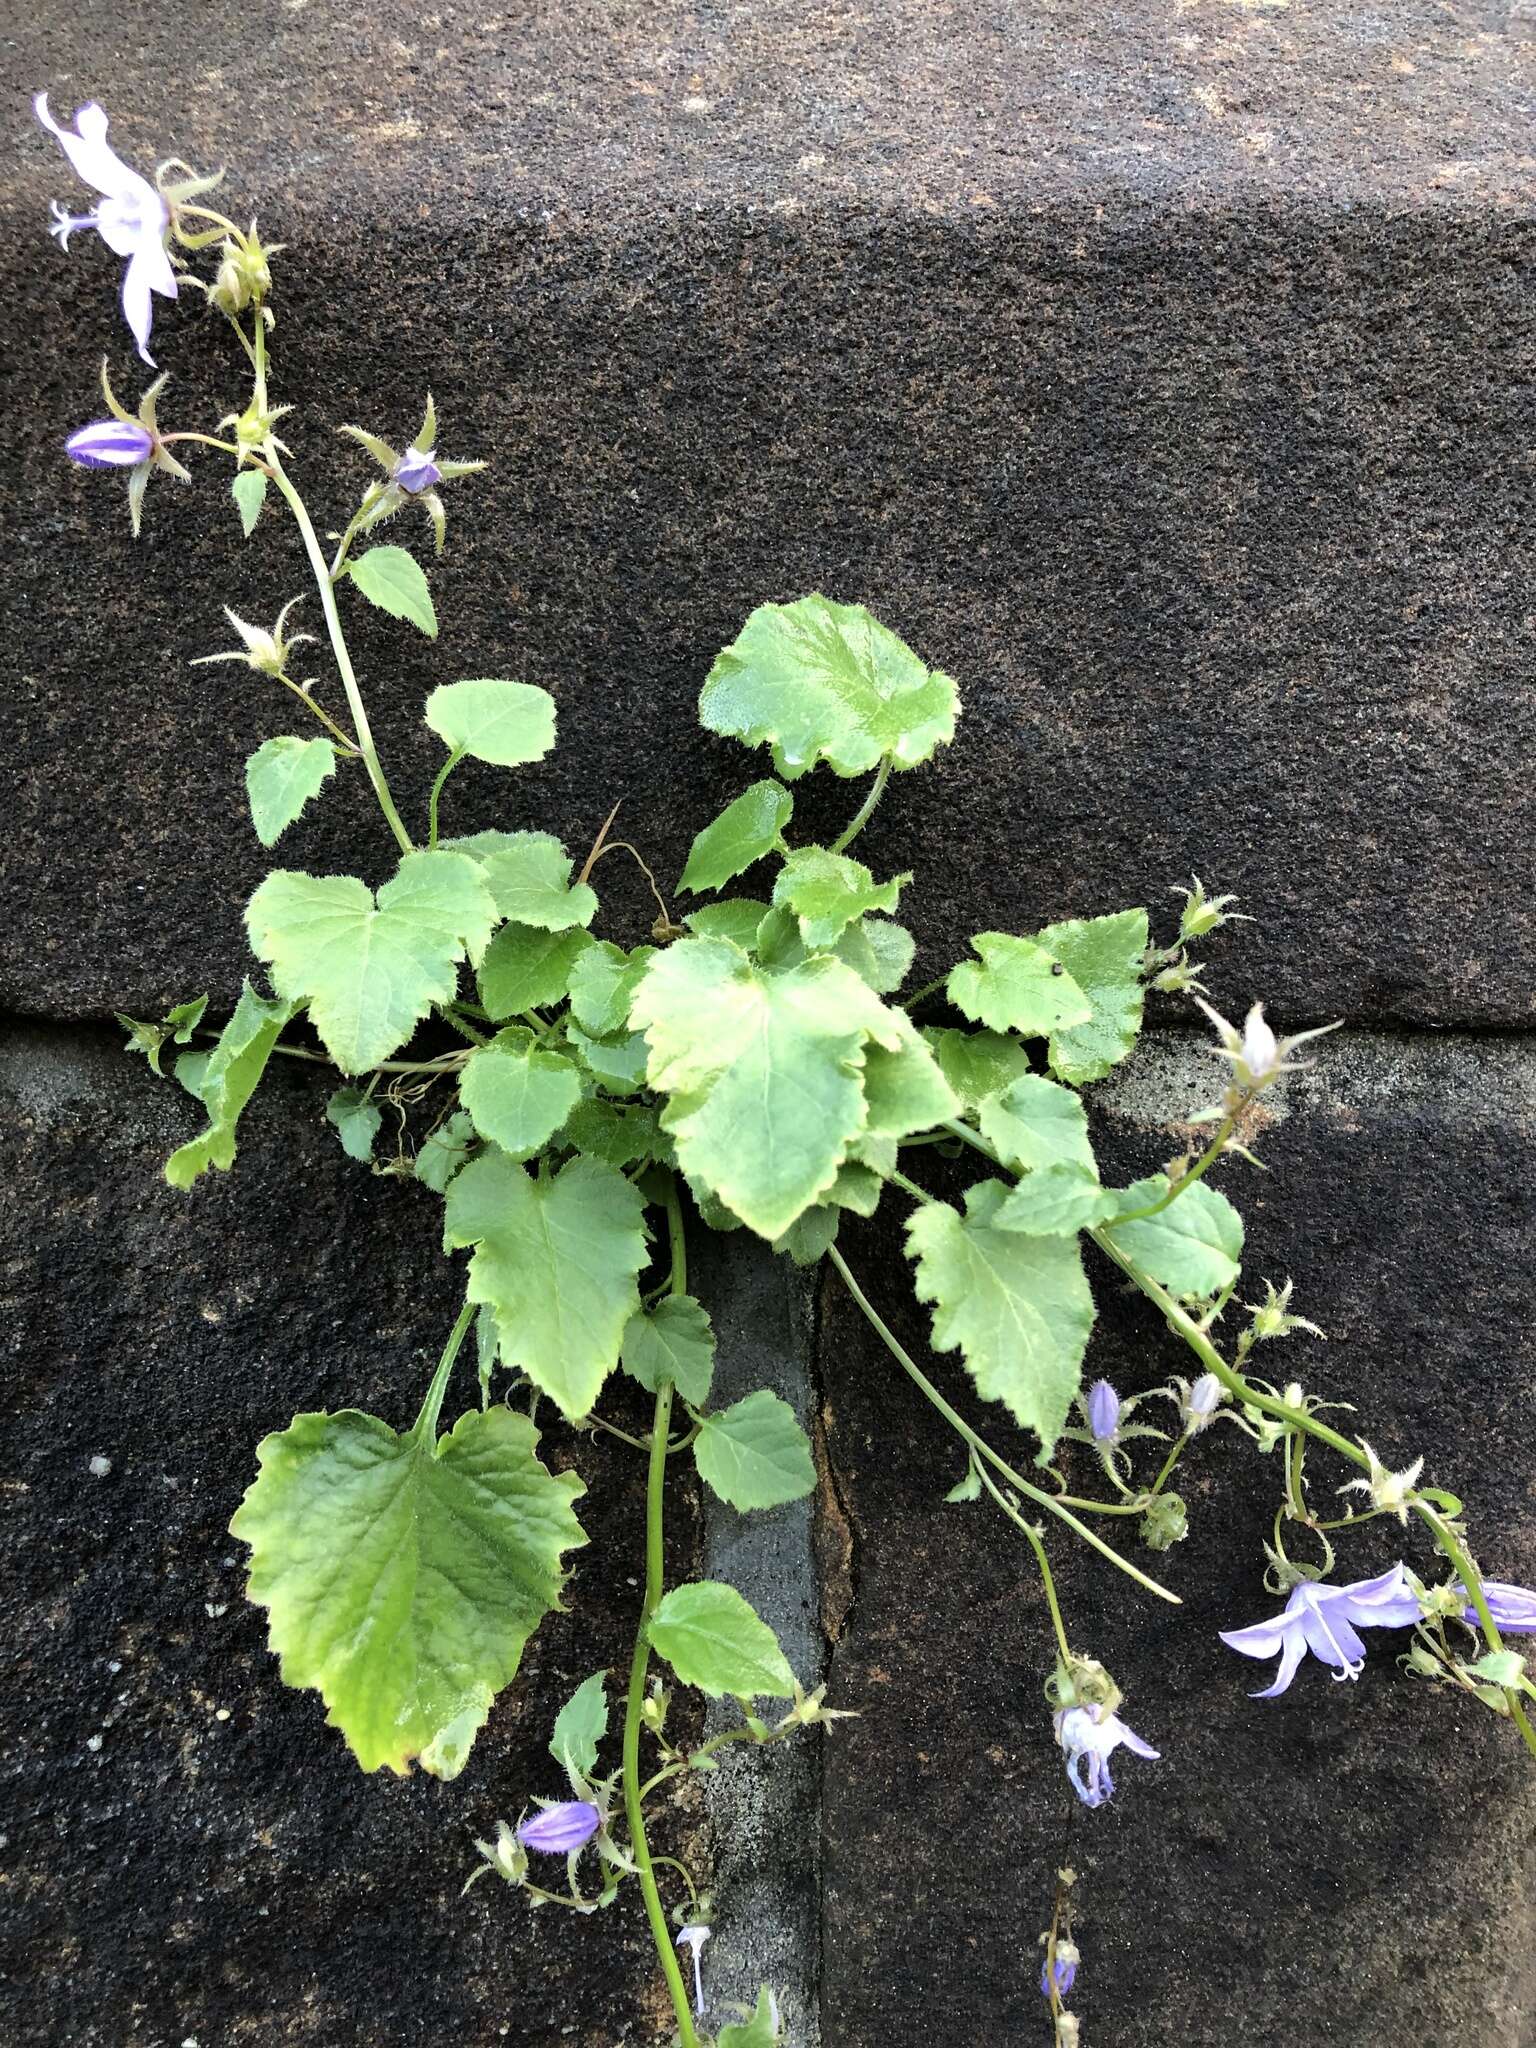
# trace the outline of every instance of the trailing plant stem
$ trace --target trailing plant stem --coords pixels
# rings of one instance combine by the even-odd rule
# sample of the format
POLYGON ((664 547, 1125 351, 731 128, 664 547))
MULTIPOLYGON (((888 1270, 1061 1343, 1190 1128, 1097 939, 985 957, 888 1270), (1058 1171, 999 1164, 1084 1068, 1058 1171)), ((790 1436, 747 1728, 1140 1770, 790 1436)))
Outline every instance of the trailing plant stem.
POLYGON ((1065 1629, 1047 1553, 1039 1531, 1024 1518, 996 1484, 981 1461, 973 1457, 973 1466, 982 1484, 1008 1518, 1021 1530, 1033 1548, 1041 1573, 1046 1598, 1057 1643, 1064 1666, 1072 1663, 1072 1655, 1065 1629))
POLYGON ((1064 1522, 1088 1545, 1152 1593, 1172 1604, 1182 1604, 1180 1598, 1129 1562, 1066 1509, 1057 1498, 1023 1478, 957 1413, 912 1359, 870 1303, 834 1244, 827 1253, 856 1303, 886 1347, 934 1407, 970 1447, 1019 1492, 1064 1522))
POLYGON ((891 756, 885 755, 881 759, 872 784, 863 803, 843 831, 832 843, 830 851, 835 854, 843 853, 868 822, 884 793, 892 767, 891 756))
MULTIPOLYGON (((649 1626, 664 1591, 664 1488, 673 1394, 672 1382, 665 1381, 656 1393, 648 1463, 645 1586, 627 1693, 623 1740, 623 1786, 631 1849, 657 1953, 675 2011, 681 2048, 699 2048, 689 1997, 660 1896, 645 1829, 640 1764, 642 1712, 650 1655, 649 1626)), ((680 1204, 675 1182, 670 1182, 666 1204, 671 1254, 671 1292, 686 1293, 686 1253, 680 1204)))
POLYGON ((344 688, 356 738, 356 743, 384 817, 404 854, 415 848, 394 804, 378 755, 344 636, 330 573, 307 507, 283 467, 276 445, 270 437, 261 452, 275 484, 287 503, 300 530, 318 592, 337 669, 344 688))

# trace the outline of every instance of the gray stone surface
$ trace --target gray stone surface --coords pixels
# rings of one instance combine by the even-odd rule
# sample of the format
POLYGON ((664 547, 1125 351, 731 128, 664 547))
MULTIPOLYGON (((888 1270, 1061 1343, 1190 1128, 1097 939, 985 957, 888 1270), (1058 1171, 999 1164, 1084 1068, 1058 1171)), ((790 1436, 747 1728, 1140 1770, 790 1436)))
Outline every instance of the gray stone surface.
MULTIPOLYGON (((1375 1636, 1360 1684, 1337 1685, 1311 1660, 1279 1702, 1249 1700, 1260 1667, 1238 1659, 1214 1635, 1273 1611, 1261 1582, 1275 1478, 1229 1430, 1217 1429, 1190 1463, 1191 1536, 1168 1556, 1136 1555, 1186 1598, 1178 1611, 1140 1597, 1107 1566, 1064 1540, 1051 1545, 1072 1639, 1105 1660, 1126 1690, 1125 1720, 1164 1753, 1157 1765, 1123 1756, 1114 1803, 1088 1813, 1067 1789, 1040 1688, 1053 1653, 1037 1576, 1024 1543, 987 1506, 947 1507, 940 1497, 964 1467, 954 1439, 877 1344, 833 1275, 824 1286, 821 1356, 836 1493, 853 1559, 830 1667, 834 1689, 865 1716, 846 1725, 826 1785, 824 2030, 842 2048, 922 2040, 1028 2038, 1041 2026, 1036 1933, 1049 1923, 1053 1870, 1065 1860, 1078 1868, 1079 2010, 1087 2038, 1129 2047, 1402 2039, 1420 2048, 1527 2048, 1536 2011, 1532 1770, 1509 1725, 1409 1679, 1394 1664, 1404 1638, 1375 1636)), ((1529 1313, 1530 1188, 1536 1165, 1536 1058, 1529 1042, 1348 1036, 1328 1042, 1316 1074, 1296 1082, 1262 1145, 1269 1175, 1232 1165, 1222 1180, 1246 1214, 1250 1297, 1263 1274, 1296 1279, 1298 1303, 1330 1336, 1274 1347, 1267 1365, 1359 1410, 1347 1419, 1395 1466, 1424 1450, 1437 1477, 1464 1495, 1485 1570, 1529 1585, 1536 1577, 1529 1418, 1536 1368, 1529 1313)), ((1207 1096, 1212 1063, 1187 1045, 1151 1042, 1102 1098, 1102 1154, 1121 1172, 1145 1169, 1185 1142, 1184 1115, 1207 1096)), ((1094 1274, 1102 1321, 1093 1363, 1128 1393, 1187 1369, 1188 1354, 1102 1265, 1094 1274)), ((892 1213, 845 1247, 878 1304, 925 1362, 925 1319, 912 1310, 892 1213)), ((1352 1539, 1347 1575, 1431 1559, 1425 1540, 1386 1521, 1352 1539)), ((952 1359, 930 1368, 967 1413, 980 1409, 952 1359)), ((938 1161, 921 1172, 932 1187, 959 1174, 938 1161)), ((1074 1454, 1070 1474, 1088 1491, 1092 1466, 1074 1454)), ((1334 1482, 1314 1463, 1315 1498, 1334 1482)))
MULTIPOLYGON (((20 2048, 381 2047, 450 2039, 471 2048, 652 2039, 663 2025, 649 1937, 637 1897, 593 1923, 550 1910, 535 1916, 494 1878, 460 1899, 476 1836, 561 1788, 545 1748, 554 1711, 599 1662, 626 1669, 638 1597, 633 1576, 643 1543, 643 1462, 620 1445, 549 1427, 544 1453, 589 1481, 569 1612, 549 1618, 455 1784, 361 1776, 313 1694, 284 1691, 243 1588, 245 1552, 225 1528, 254 1470, 255 1441, 299 1409, 359 1405, 408 1425, 460 1298, 456 1268, 439 1255, 437 1200, 417 1184, 375 1178, 342 1157, 312 1081, 275 1076, 245 1120, 236 1171, 181 1197, 159 1180, 160 1161, 196 1124, 190 1100, 98 1035, 13 1031, 0 1042, 0 1241, 4 1241, 6 1571, 0 1584, 3 1882, 0 1898, 0 2037, 20 2048)), ((655 1845, 708 1867, 707 1824, 686 1806, 659 1827, 655 1845)), ((694 1533, 685 1488, 674 1489, 672 1569, 691 1569, 694 1533)), ((460 1366, 459 1405, 474 1399, 472 1369, 460 1366)))
MULTIPOLYGON (((1526 456, 1532 437, 1532 41, 1521 9, 1412 0, 1371 8, 1002 4, 961 14, 904 0, 859 9, 786 5, 350 11, 335 0, 233 13, 91 1, 13 24, 5 57, 14 85, 109 101, 125 151, 231 162, 230 199, 292 245, 281 273, 278 388, 323 520, 341 518, 364 471, 325 431, 347 417, 402 434, 433 384, 449 449, 496 458, 492 476, 460 489, 436 648, 369 616, 354 631, 382 742, 413 823, 437 754, 417 722, 424 690, 457 674, 516 673, 557 692, 566 744, 511 795, 492 771, 462 770, 449 809, 464 826, 531 817, 583 842, 614 799, 666 880, 692 832, 760 763, 689 728, 698 683, 753 603, 815 587, 869 603, 968 692, 962 738, 941 767, 892 794, 870 857, 923 875, 913 909, 946 964, 959 932, 1144 901, 1190 871, 1243 892, 1264 921, 1224 999, 1266 991, 1285 1016, 1512 1024, 1531 1019, 1536 949, 1527 900, 1533 706, 1526 456)), ((237 985, 240 907, 264 865, 240 818, 240 762, 286 716, 246 673, 185 666, 224 639, 219 600, 264 619, 299 583, 290 535, 238 552, 221 478, 154 493, 144 542, 129 543, 113 481, 65 472, 57 442, 86 413, 101 351, 128 363, 104 250, 44 243, 45 202, 71 182, 45 137, 13 133, 0 166, 0 287, 16 339, 3 395, 20 470, 7 508, 13 633, 8 757, 21 774, 0 908, 0 997, 14 1008, 76 1016, 237 985)), ((162 335, 176 419, 213 417, 240 394, 190 298, 162 335)), ((380 874, 388 845, 338 789, 283 844, 285 862, 380 874)), ((846 814, 849 791, 807 791, 807 827, 846 814)))
MULTIPOLYGON (((733 2003, 751 2010, 763 1982, 774 1986, 785 2027, 797 2048, 816 2048, 819 2040, 821 1735, 809 1731, 766 1753, 748 1746, 724 1751, 720 1770, 703 1781, 704 1802, 715 1840, 714 1872, 719 1914, 714 1941, 706 1953, 711 2018, 717 2023, 733 2003)), ((767 1386, 789 1403, 813 1437, 817 1426, 813 1376, 810 1278, 743 1233, 704 1240, 693 1262, 719 1338, 713 1398, 719 1405, 767 1386)), ((811 1500, 744 1517, 705 1495, 703 1572, 738 1587, 776 1631, 792 1667, 808 1691, 821 1681, 824 1650, 811 1500)), ((736 1710, 711 1710, 711 1730, 739 1724, 736 1710)))

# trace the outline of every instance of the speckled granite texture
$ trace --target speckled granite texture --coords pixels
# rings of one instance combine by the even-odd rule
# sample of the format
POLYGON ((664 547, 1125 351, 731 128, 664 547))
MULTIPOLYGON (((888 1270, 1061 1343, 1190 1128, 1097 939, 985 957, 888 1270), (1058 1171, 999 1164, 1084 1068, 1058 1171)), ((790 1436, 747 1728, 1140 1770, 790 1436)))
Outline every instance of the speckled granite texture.
MULTIPOLYGON (((882 873, 911 868, 925 979, 970 933, 1152 901, 1194 871, 1262 919, 1216 949, 1212 994, 1296 1025, 1334 1015, 1408 1034, 1329 1042, 1327 1080, 1297 1093, 1246 1196, 1254 1273, 1291 1274, 1332 1341, 1305 1363, 1321 1390, 1360 1402, 1391 1455, 1466 1429, 1454 1472, 1508 1576, 1536 1574, 1529 1440, 1535 689, 1530 466, 1536 438, 1536 21, 1527 0, 1201 0, 354 6, 335 0, 48 0, 0 25, 0 402, 7 425, 0 1006, 17 1014, 0 1071, 9 1445, 0 2032, 29 2048, 651 2047, 664 2028, 638 1914, 577 1927, 462 1882, 470 1842, 539 1770, 550 1709, 599 1656, 621 1657, 635 1593, 600 1565, 636 1535, 628 1463, 580 1446, 600 1507, 577 1593, 597 1637, 557 1619, 457 1785, 361 1782, 312 1699, 281 1693, 223 1533, 262 1431, 321 1400, 406 1414, 452 1303, 427 1200, 342 1161, 309 1083, 282 1077, 253 1112, 235 1178, 175 1198, 155 1176, 191 1112, 117 1052, 99 1020, 204 990, 227 1007, 245 965, 239 911, 266 866, 242 811, 242 761, 289 717, 254 675, 187 664, 228 641, 220 603, 265 620, 303 583, 296 540, 274 521, 244 547, 213 457, 193 493, 156 483, 135 545, 113 480, 70 471, 58 443, 92 412, 99 359, 138 385, 106 251, 47 243, 46 202, 77 195, 24 95, 105 102, 125 156, 229 163, 229 204, 280 240, 276 395, 321 526, 342 522, 368 469, 329 429, 352 419, 399 438, 435 390, 446 450, 495 465, 454 492, 435 645, 353 603, 348 626, 397 795, 415 827, 440 750, 418 722, 424 691, 456 676, 519 675, 556 694, 563 745, 517 783, 468 763, 446 797, 451 829, 537 822, 584 846, 612 804, 668 886, 694 832, 762 763, 692 724, 702 676, 754 603, 815 588, 865 602, 963 686, 966 716, 941 765, 897 782, 860 848, 882 873), (301 1199, 278 1173, 297 1132, 301 1199)), ((1195 1593, 1177 1617, 1143 1609, 1069 1555, 1064 1588, 1165 1762, 1127 1765, 1116 1806, 1087 1816, 1070 1803, 1039 1694, 1043 1630, 1032 1580, 1002 1524, 936 1500, 959 1468, 830 1284, 820 1295, 820 1603, 835 1699, 860 1706, 803 1779, 819 1875, 766 1830, 759 1951, 821 1952, 825 2048, 1044 2040, 1034 1943, 1063 1854, 1083 1868, 1081 2009, 1093 2048, 1301 2048, 1392 2037, 1416 2048, 1530 2048, 1536 2037, 1531 1781, 1502 1727, 1427 1696, 1378 1655, 1360 1687, 1332 1687, 1316 1666, 1272 1709, 1211 1632, 1266 1610, 1255 1566, 1264 1502, 1206 1512, 1167 1569, 1195 1593)), ((188 293, 156 329, 172 423, 207 425, 243 395, 218 331, 188 293)), ((282 863, 384 878, 391 843, 339 783, 281 844, 282 863)), ((1165 1034, 1105 1101, 1111 1151, 1143 1167, 1170 1142, 1148 1123, 1158 1060, 1186 1086, 1183 1041, 1165 1034)), ((1102 1275, 1106 1369, 1147 1385, 1183 1361, 1102 1275)), ((848 1249, 879 1303, 916 1337, 890 1204, 848 1249)), ((858 790, 816 777, 796 793, 807 832, 847 817, 858 790)), ((654 909, 613 872, 615 935, 638 936, 654 909)), ((1243 1483, 1218 1442, 1210 1501, 1243 1483)), ((706 1851, 720 1812, 682 1817, 706 1851)))
MULTIPOLYGON (((434 386, 449 448, 495 458, 493 474, 459 490, 436 647, 369 614, 354 629, 381 741, 413 819, 437 755, 417 722, 424 689, 459 674, 513 673, 556 692, 565 743, 514 800, 577 841, 624 795, 628 830, 672 878, 694 828, 756 766, 739 748, 694 736, 691 705, 710 661, 756 601, 816 587, 867 603, 964 685, 969 712, 946 763, 889 800, 889 861, 922 868, 921 922, 1013 926, 1157 895, 1189 871, 1245 892, 1264 920, 1229 1000, 1263 989, 1286 1016, 1521 1023, 1533 1017, 1529 753, 1536 733, 1528 507, 1533 408, 1532 41, 1508 6, 938 5, 369 9, 316 0, 218 15, 175 4, 49 8, 9 38, 14 82, 109 101, 125 151, 231 163, 230 199, 292 245, 279 273, 279 391, 323 521, 343 518, 365 466, 326 435, 328 420, 405 432, 434 386)), ((57 442, 86 413, 101 351, 129 367, 104 250, 44 243, 45 202, 71 187, 54 147, 19 120, 2 149, 0 284, 15 346, 4 395, 20 469, 7 510, 11 600, 32 626, 12 661, 12 761, 22 767, 0 909, 0 997, 27 1011, 85 1015, 238 984, 239 908, 263 865, 231 811, 245 753, 288 716, 240 671, 187 668, 224 636, 218 601, 266 618, 302 579, 295 539, 265 535, 229 568, 233 513, 215 475, 194 496, 156 487, 143 543, 130 543, 113 483, 63 470, 57 442)), ((233 365, 188 296, 161 336, 177 418, 214 416, 239 395, 233 365)), ((284 845, 285 858, 377 871, 388 847, 360 807, 331 799, 284 845)), ((452 792, 456 822, 505 819, 506 783, 465 770, 452 792)), ((807 812, 841 813, 847 792, 819 788, 807 812)))

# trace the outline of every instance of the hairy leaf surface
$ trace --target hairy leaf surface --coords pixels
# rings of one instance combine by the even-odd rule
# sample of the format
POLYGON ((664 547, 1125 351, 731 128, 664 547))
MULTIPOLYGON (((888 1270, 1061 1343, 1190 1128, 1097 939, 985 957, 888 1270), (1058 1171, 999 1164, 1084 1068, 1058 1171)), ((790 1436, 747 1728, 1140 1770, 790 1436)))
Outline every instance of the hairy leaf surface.
POLYGON ((425 701, 425 723, 453 750, 499 766, 519 766, 544 758, 555 745, 555 704, 548 692, 536 686, 513 680, 484 678, 460 680, 434 689, 425 701))
POLYGON ((246 761, 245 777, 250 812, 257 837, 264 847, 271 847, 336 770, 336 750, 327 739, 280 736, 265 741, 246 761))
POLYGON ((401 860, 396 876, 375 895, 353 877, 315 877, 290 871, 275 871, 260 885, 247 908, 246 921, 253 950, 270 965, 278 993, 292 1002, 304 1002, 328 1052, 345 1074, 364 1072, 397 1051, 434 1004, 454 997, 460 960, 480 957, 496 916, 477 865, 464 855, 439 850, 410 853, 401 860))
POLYGON ((621 1357, 624 1370, 654 1395, 666 1381, 674 1384, 684 1399, 697 1407, 707 1400, 714 1370, 715 1340, 709 1314, 698 1301, 688 1295, 668 1295, 650 1309, 633 1314, 623 1333, 621 1357))
MULTIPOLYGON (((1114 1223, 1109 1228, 1114 1241, 1131 1259, 1174 1294, 1204 1297, 1218 1294, 1237 1279, 1244 1245, 1244 1227, 1239 1213, 1225 1195, 1204 1179, 1186 1188, 1168 1207, 1152 1217, 1114 1223)), ((1151 1198, 1157 1200, 1168 1184, 1159 1183, 1151 1198)))
POLYGON ((964 1216, 944 1202, 924 1205, 908 1221, 908 1249, 917 1262, 917 1298, 933 1305, 933 1347, 940 1352, 957 1349, 983 1397, 1002 1402, 1017 1422, 1039 1435, 1043 1458, 1049 1455, 1079 1387, 1082 1360, 1095 1314, 1075 1237, 1024 1235, 998 1227, 998 1212, 1009 1190, 993 1179, 968 1190, 964 1216))
POLYGON ((897 1020, 850 969, 830 956, 819 956, 781 973, 766 973, 727 940, 692 938, 674 944, 649 965, 630 1013, 649 1041, 649 1084, 670 1096, 663 1117, 685 1172, 714 1191, 731 1210, 762 1236, 775 1239, 832 1184, 851 1138, 865 1127, 867 1112, 861 1083, 864 1046, 870 1036, 898 1051, 906 1044, 907 1019, 897 1020))
POLYGON ((195 1085, 191 1088, 209 1114, 209 1129, 176 1150, 165 1163, 164 1176, 172 1186, 185 1190, 208 1168, 229 1169, 236 1154, 236 1128, 238 1119, 260 1080, 273 1047, 293 1012, 293 1004, 260 996, 246 980, 238 1005, 211 1052, 184 1055, 177 1061, 177 1077, 195 1085))
POLYGON ((375 546, 347 564, 346 572, 370 603, 392 616, 409 621, 430 638, 435 638, 439 629, 426 575, 412 554, 397 545, 375 546))
POLYGON ((793 796, 779 782, 769 779, 752 784, 695 837, 678 888, 694 893, 719 888, 775 848, 793 813, 793 796))
POLYGON ((466 1164, 447 1188, 444 1223, 446 1249, 473 1247, 468 1296, 495 1309, 503 1364, 524 1371, 573 1420, 587 1415, 607 1375, 617 1365, 625 1327, 639 1304, 636 1276, 647 1258, 642 1198, 621 1173, 595 1159, 573 1158, 551 1179, 539 1179, 493 1147, 466 1164))
POLYGON ((954 682, 945 674, 929 671, 911 650, 861 606, 845 605, 814 594, 790 604, 764 604, 751 613, 736 641, 717 657, 700 697, 700 717, 705 729, 772 747, 777 769, 792 780, 823 759, 842 777, 866 772, 888 754, 897 768, 915 767, 952 738, 959 703, 954 682))
POLYGON ((759 1696, 790 1698, 794 1691, 794 1676, 774 1633, 737 1589, 718 1581, 697 1581, 675 1587, 660 1602, 647 1629, 653 1646, 682 1680, 716 1698, 727 1695, 746 1700, 759 1696))
POLYGON ((572 1507, 585 1488, 574 1473, 553 1477, 537 1458, 538 1433, 526 1417, 499 1406, 467 1414, 440 1440, 433 1424, 399 1435, 377 1418, 356 1411, 302 1414, 258 1446, 260 1472, 231 1524, 231 1533, 251 1546, 249 1598, 269 1611, 269 1640, 287 1685, 317 1689, 362 1768, 406 1773, 413 1758, 440 1778, 456 1776, 497 1692, 513 1679, 525 1644, 544 1615, 559 1605, 563 1552, 587 1541, 572 1507))
POLYGON ((559 1054, 538 1049, 530 1031, 515 1029, 498 1034, 497 1038, 471 1055, 460 1074, 460 1098, 480 1135, 491 1140, 512 1160, 532 1158, 563 1125, 582 1094, 580 1074, 571 1061, 559 1054))
POLYGON ((790 1405, 769 1389, 760 1389, 705 1419, 692 1449, 699 1474, 719 1497, 740 1511, 772 1508, 809 1495, 816 1487, 816 1474, 808 1440, 790 1405))
POLYGON ((1066 1019, 1052 1030, 1048 1052, 1051 1069, 1060 1079, 1078 1087, 1100 1079, 1131 1052, 1141 1028, 1143 1009, 1143 958, 1150 940, 1147 913, 1138 909, 1089 920, 1070 920, 1050 926, 1035 935, 1035 942, 1051 954, 1088 999, 1092 1012, 1086 1020, 1066 1019))
POLYGON ((962 1013, 996 1032, 1014 1030, 1025 1036, 1045 1036, 1069 1024, 1087 1021, 1094 1014, 1087 996, 1052 953, 1042 945, 1007 933, 976 933, 971 943, 980 960, 960 962, 951 972, 947 986, 950 999, 962 1013))

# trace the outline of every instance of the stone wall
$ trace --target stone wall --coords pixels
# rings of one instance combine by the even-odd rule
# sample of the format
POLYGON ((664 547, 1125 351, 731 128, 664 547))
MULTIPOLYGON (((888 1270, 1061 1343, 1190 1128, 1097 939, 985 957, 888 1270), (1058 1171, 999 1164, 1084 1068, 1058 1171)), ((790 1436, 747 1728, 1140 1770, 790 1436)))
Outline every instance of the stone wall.
MULTIPOLYGON (((752 763, 690 725, 707 662, 755 602, 815 588, 867 603, 964 689, 961 736, 938 769, 899 781, 867 835, 879 870, 918 869, 911 910, 938 971, 967 932, 1152 901, 1194 871, 1260 916, 1213 948, 1212 993, 1231 1010, 1262 994, 1283 1024, 1348 1019, 1268 1137, 1269 1176, 1233 1169, 1256 1274, 1289 1275, 1331 1339, 1305 1366, 1320 1392, 1359 1403, 1388 1459, 1462 1434, 1453 1470, 1501 1577, 1536 1575, 1529 1252, 1536 1104, 1530 460, 1536 198, 1528 131, 1536 43, 1518 5, 1180 3, 444 6, 44 4, 4 42, 16 119, 0 153, 11 799, 0 897, 1 1107, 11 1363, 4 1931, 8 2039, 70 2047, 649 2041, 662 2025, 639 1913, 566 1926, 484 1885, 459 1901, 473 1836, 532 1789, 552 1707, 633 1625, 634 1472, 597 1443, 565 1445, 601 1499, 571 1618, 555 1618, 457 1783, 361 1781, 311 1698, 280 1691, 225 1530, 260 1435, 298 1407, 355 1400, 402 1419, 453 1302, 428 1201, 343 1160, 304 1079, 264 1090, 233 1176, 178 1197, 157 1176, 192 1109, 118 1052, 106 1020, 205 989, 227 1007, 244 966, 238 912, 264 867, 237 804, 243 758, 275 725, 256 677, 186 664, 222 642, 221 601, 264 619, 300 584, 288 535, 238 548, 221 478, 187 494, 157 480, 135 545, 114 484, 59 463, 103 354, 133 383, 104 251, 45 242, 46 202, 71 184, 20 95, 104 100, 125 155, 230 162, 233 204, 290 245, 280 274, 279 391, 327 521, 342 517, 361 474, 326 423, 408 431, 431 382, 448 452, 494 458, 455 498, 436 645, 362 618, 353 641, 396 786, 423 792, 437 750, 418 723, 423 691, 456 675, 521 674, 557 695, 563 746, 518 785, 530 818, 581 842, 615 801, 662 878, 752 763)), ((1035 1583, 997 1524, 940 1503, 953 1455, 830 1284, 812 1294, 732 1245, 706 1268, 715 1315, 821 1424, 820 1527, 770 1516, 755 1537, 679 1517, 677 1559, 725 1559, 861 1714, 774 1788, 744 1762, 678 1823, 725 1878, 717 1981, 733 1989, 762 1961, 787 1989, 795 2048, 1042 2036, 1034 1941, 1063 1854, 1083 1868, 1084 2030, 1097 2043, 1406 2039, 1523 2048, 1536 2025, 1535 1786, 1505 1728, 1425 1694, 1379 1657, 1358 1689, 1313 1681, 1260 1706, 1212 1631, 1265 1611, 1253 1562, 1264 1516, 1218 1447, 1190 1541, 1167 1564, 1191 1599, 1165 1618, 1071 1557, 1065 1590, 1162 1751, 1102 1814, 1077 1811, 1049 1742, 1035 1583)), ((1209 1071, 1170 1009, 1100 1105, 1106 1147, 1142 1171, 1169 1149, 1159 1105, 1209 1071)), ((168 412, 200 422, 239 388, 190 300, 163 321, 168 412)), ((294 828, 284 860, 378 877, 388 847, 339 800, 294 828)), ((1107 1369, 1150 1386, 1180 1362, 1150 1316, 1099 1275, 1107 1369)), ((920 1344, 887 1213, 848 1250, 876 1301, 920 1344)), ((469 764, 448 794, 456 828, 499 823, 506 784, 469 764)), ((797 798, 809 826, 847 811, 843 784, 797 798)), ((618 893, 615 935, 637 937, 650 913, 618 893)))

